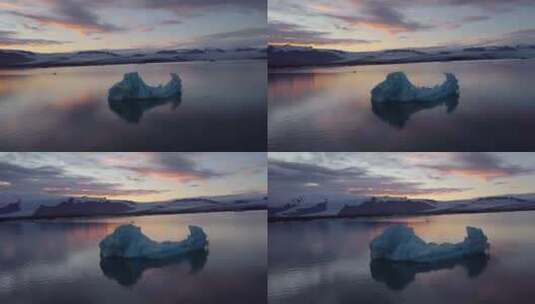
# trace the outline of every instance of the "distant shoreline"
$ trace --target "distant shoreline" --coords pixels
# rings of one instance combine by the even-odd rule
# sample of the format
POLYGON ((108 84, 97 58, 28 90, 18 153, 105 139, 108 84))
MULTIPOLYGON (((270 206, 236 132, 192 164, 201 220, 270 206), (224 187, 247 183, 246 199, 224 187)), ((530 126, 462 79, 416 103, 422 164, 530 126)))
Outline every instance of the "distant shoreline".
POLYGON ((307 64, 285 65, 270 65, 268 59, 268 68, 273 71, 282 71, 286 69, 303 68, 320 68, 352 66, 368 66, 391 65, 400 64, 423 63, 460 62, 489 61, 512 60, 531 60, 535 59, 535 58, 449 58, 441 60, 423 59, 388 61, 384 60, 372 61, 357 61, 359 60, 344 62, 335 62, 327 63, 307 64))
POLYGON ((503 210, 499 208, 490 208, 483 211, 474 210, 458 211, 439 211, 427 213, 403 214, 387 214, 365 215, 333 215, 319 216, 297 217, 271 217, 268 215, 268 223, 287 222, 298 222, 315 220, 328 219, 365 219, 386 217, 407 216, 405 217, 445 215, 463 214, 494 213, 498 213, 528 211, 535 211, 535 206, 533 207, 523 208, 519 209, 503 210))
POLYGON ((137 64, 164 63, 173 63, 196 62, 229 62, 234 61, 263 60, 267 60, 267 57, 260 57, 256 58, 230 59, 211 60, 207 59, 183 60, 176 60, 154 59, 144 61, 136 62, 113 62, 93 63, 89 62, 73 63, 41 63, 37 64, 4 66, 0 65, 0 70, 19 70, 45 68, 77 67, 98 66, 126 65, 137 64))
POLYGON ((240 212, 251 211, 258 211, 265 210, 267 211, 266 207, 252 206, 254 207, 245 207, 240 209, 234 208, 216 208, 208 210, 200 210, 202 209, 183 211, 172 211, 150 212, 146 212, 142 211, 123 214, 100 214, 84 215, 80 214, 74 215, 46 216, 30 216, 8 217, 0 217, 0 223, 20 221, 35 220, 46 220, 67 219, 78 218, 82 219, 91 218, 119 217, 136 217, 141 216, 164 215, 171 215, 208 213, 240 212))
POLYGON ((441 47, 418 49, 390 49, 374 51, 368 51, 350 52, 333 49, 317 49, 313 47, 306 47, 286 45, 282 46, 270 45, 267 50, 268 61, 268 68, 273 69, 308 67, 325 67, 348 66, 374 65, 397 64, 441 62, 470 61, 514 59, 531 59, 535 58, 535 45, 497 46, 471 47, 441 47))

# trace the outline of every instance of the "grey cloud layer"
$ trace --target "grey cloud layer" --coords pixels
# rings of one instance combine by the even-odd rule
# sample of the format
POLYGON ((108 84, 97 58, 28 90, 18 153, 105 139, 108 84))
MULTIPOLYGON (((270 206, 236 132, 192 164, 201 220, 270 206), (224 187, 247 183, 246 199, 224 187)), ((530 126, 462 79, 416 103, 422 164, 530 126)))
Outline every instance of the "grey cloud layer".
POLYGON ((401 11, 401 10, 391 3, 384 1, 377 1, 365 1, 360 4, 361 8, 360 15, 356 16, 351 15, 331 14, 326 14, 326 16, 344 21, 353 26, 368 26, 380 28, 393 33, 411 32, 430 29, 434 28, 434 26, 421 23, 413 20, 409 20, 401 11))
POLYGON ((451 159, 444 163, 432 165, 424 165, 423 167, 429 168, 438 171, 439 173, 446 174, 469 175, 486 179, 491 179, 529 174, 534 172, 534 168, 525 167, 508 163, 501 158, 491 154, 485 153, 453 153, 451 159))
MULTIPOLYGON (((180 19, 203 15, 210 13, 225 11, 240 12, 246 14, 253 12, 267 12, 267 5, 265 0, 232 0, 228 1, 218 0, 205 0, 201 1, 191 0, 93 0, 89 1, 81 0, 20 0, 15 2, 21 5, 16 9, 7 10, 3 12, 20 18, 26 22, 32 22, 32 24, 24 23, 26 28, 38 30, 49 25, 58 26, 86 34, 105 33, 132 30, 136 29, 119 26, 115 20, 104 20, 100 12, 112 9, 131 9, 172 12, 178 19, 169 19, 163 20, 162 25, 174 25, 183 23, 180 19), (37 14, 34 7, 42 7, 46 12, 37 14)), ((17 43, 13 39, 5 42, 13 45, 25 43, 21 40, 17 43)), ((51 45, 54 41, 45 41, 33 40, 34 44, 47 42, 51 45)))
POLYGON ((450 188, 446 187, 434 188, 426 188, 422 183, 416 182, 410 182, 391 177, 374 175, 364 168, 356 167, 348 167, 341 169, 334 169, 319 165, 285 161, 271 159, 269 162, 269 169, 268 173, 270 195, 282 196, 314 191, 327 193, 332 192, 342 192, 360 195, 414 195, 444 193, 457 192, 467 190, 466 188, 450 188))
MULTIPOLYGON (((311 1, 307 2, 290 0, 273 0, 274 4, 270 4, 270 16, 285 15, 299 17, 316 18, 314 17, 328 18, 334 27, 353 31, 367 29, 381 30, 393 34, 400 34, 410 32, 417 32, 438 29, 446 30, 460 27, 467 24, 495 19, 501 14, 531 6, 535 6, 535 2, 531 0, 514 0, 510 1, 492 0, 360 0, 311 1), (451 8, 470 9, 475 14, 470 16, 444 15, 446 20, 428 21, 416 20, 410 16, 410 10, 415 7, 422 8, 428 7, 436 9, 445 8, 451 8)), ((276 43, 327 44, 337 44, 336 39, 329 43, 330 34, 328 31, 321 31, 305 30, 301 28, 292 28, 288 26, 281 31, 277 31, 281 20, 271 18, 269 22, 275 24, 270 30, 273 36, 269 41, 276 43)), ((350 43, 350 39, 339 43, 350 43)), ((366 43, 357 39, 356 43, 366 43)), ((516 38, 516 42, 522 40, 516 38)))
POLYGON ((287 23, 274 21, 269 23, 268 28, 269 38, 269 42, 281 44, 289 43, 310 44, 317 44, 321 45, 330 44, 344 44, 348 43, 359 44, 364 44, 378 42, 377 40, 354 39, 348 38, 330 38, 328 32, 316 31, 308 30, 296 24, 287 23))
POLYGON ((265 11, 267 8, 267 1, 263 0, 204 0, 200 1, 196 0, 142 0, 141 3, 144 7, 152 9, 166 9, 171 10, 179 14, 191 12, 200 12, 198 11, 213 9, 219 7, 226 7, 230 6, 245 9, 261 10, 265 11))
POLYGON ((62 44, 69 43, 68 41, 62 41, 43 39, 23 38, 17 37, 17 33, 13 31, 4 31, 0 30, 0 46, 6 46, 11 47, 9 46, 32 45, 58 45, 62 44))
MULTIPOLYGON (((254 28, 248 28, 240 30, 225 32, 221 32, 197 37, 192 40, 190 44, 197 46, 212 47, 216 46, 221 47, 232 47, 234 48, 247 46, 250 47, 265 47, 267 39, 266 27, 256 27, 254 28)), ((181 43, 178 47, 183 46, 188 44, 181 43)))
POLYGON ((66 172, 63 169, 51 166, 44 166, 31 168, 0 161, 0 181, 6 185, 3 190, 12 193, 18 192, 28 196, 47 195, 86 195, 90 196, 121 195, 134 195, 154 193, 158 193, 160 191, 140 189, 124 189, 120 183, 102 183, 93 178, 73 175, 66 172))
POLYGON ((146 165, 124 166, 118 166, 118 168, 125 169, 135 172, 142 175, 148 175, 165 176, 169 178, 177 177, 175 179, 187 182, 197 180, 214 178, 223 176, 223 174, 213 170, 200 168, 198 163, 188 157, 188 153, 156 153, 152 154, 154 158, 152 162, 148 162, 146 165))
POLYGON ((298 195, 305 193, 348 193, 360 195, 429 196, 440 194, 451 194, 471 191, 482 182, 494 185, 510 184, 512 179, 535 173, 535 161, 527 155, 519 156, 518 163, 511 156, 494 153, 477 153, 472 153, 272 153, 269 162, 269 193, 277 197, 284 197, 298 195), (460 178, 470 182, 465 187, 460 178), (434 181, 428 183, 429 178, 434 181))
POLYGON ((86 33, 99 33, 119 31, 124 29, 111 23, 102 21, 96 13, 91 10, 91 5, 85 5, 81 2, 70 0, 51 0, 49 2, 51 6, 49 14, 40 14, 15 11, 8 12, 12 15, 20 17, 37 22, 41 25, 58 25, 80 31, 86 33))
MULTIPOLYGON (((115 196, 122 195, 135 195, 154 194, 168 192, 169 190, 140 189, 127 187, 119 181, 115 182, 105 182, 95 177, 85 176, 83 170, 78 174, 66 170, 67 165, 41 165, 44 161, 40 154, 33 154, 28 157, 25 153, 9 155, 11 159, 16 159, 17 163, 7 161, 0 158, 0 186, 4 193, 28 195, 34 196, 61 195, 115 196)), ((186 153, 150 153, 150 160, 137 165, 113 164, 106 163, 91 154, 83 156, 75 153, 58 156, 70 163, 74 163, 79 166, 85 167, 91 165, 96 168, 105 167, 103 168, 122 170, 126 179, 139 182, 144 180, 147 176, 171 179, 184 183, 222 177, 226 175, 211 169, 203 168, 186 153)), ((122 153, 106 154, 115 157, 120 157, 122 153)))

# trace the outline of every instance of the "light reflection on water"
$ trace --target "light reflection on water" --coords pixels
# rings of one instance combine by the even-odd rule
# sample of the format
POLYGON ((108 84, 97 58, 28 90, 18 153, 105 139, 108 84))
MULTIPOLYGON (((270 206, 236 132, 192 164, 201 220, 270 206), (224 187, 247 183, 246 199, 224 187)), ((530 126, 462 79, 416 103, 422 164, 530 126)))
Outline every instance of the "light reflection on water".
POLYGON ((527 150, 535 147, 530 130, 535 127, 535 90, 533 83, 535 60, 505 60, 499 61, 457 62, 303 69, 275 70, 270 72, 268 90, 269 116, 269 150, 282 151, 377 151, 400 150, 421 151, 425 150, 470 151, 494 151, 527 150), (397 70, 405 71, 411 81, 417 85, 431 86, 444 82, 443 72, 453 72, 459 80, 460 98, 454 102, 447 102, 426 108, 392 109, 373 109, 370 100, 370 92, 373 87, 384 80, 387 74, 397 70))
POLYGON ((533 230, 535 212, 514 212, 507 213, 394 218, 360 220, 354 219, 320 220, 305 222, 273 223, 269 225, 268 249, 268 287, 269 303, 334 303, 439 303, 530 303, 535 293, 530 285, 535 278, 535 269, 526 266, 535 263, 535 234, 533 230), (481 256, 431 265, 419 265, 382 262, 371 263, 368 248, 370 241, 391 223, 405 223, 414 228, 417 234, 427 241, 442 242, 459 242, 466 236, 465 226, 470 225, 483 228, 491 244, 489 257, 481 256))
POLYGON ((0 303, 149 303, 157 299, 159 303, 265 303, 266 283, 267 227, 265 210, 250 212, 151 216, 79 220, 27 221, 0 223, 0 303), (189 223, 203 227, 209 238, 209 249, 207 253, 195 254, 157 261, 135 260, 126 261, 114 260, 100 260, 98 243, 118 225, 130 222, 139 225, 145 234, 158 241, 170 240, 179 241, 186 237, 189 223))
POLYGON ((67 150, 71 151, 138 150, 250 151, 265 150, 267 133, 266 116, 266 60, 251 61, 170 63, 38 69, 16 70, 0 70, 0 149, 12 151, 17 150, 67 150), (182 79, 183 92, 180 101, 148 103, 112 104, 108 103, 108 91, 111 86, 122 79, 125 72, 138 71, 147 84, 154 85, 168 82, 170 73, 177 72, 182 79))

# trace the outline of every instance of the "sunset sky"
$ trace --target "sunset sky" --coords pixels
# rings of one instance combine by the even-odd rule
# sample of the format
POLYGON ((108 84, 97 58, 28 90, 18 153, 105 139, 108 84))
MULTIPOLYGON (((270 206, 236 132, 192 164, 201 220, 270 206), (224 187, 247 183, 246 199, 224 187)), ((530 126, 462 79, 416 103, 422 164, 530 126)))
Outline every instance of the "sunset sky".
POLYGON ((127 199, 140 202, 204 196, 214 196, 247 193, 266 193, 267 189, 266 178, 266 153, 261 153, 0 153, 0 199, 13 199, 19 197, 37 198, 56 196, 83 196, 106 197, 110 199, 127 199))
POLYGON ((321 48, 332 48, 353 51, 364 51, 396 48, 484 44, 503 44, 535 43, 535 1, 528 0, 349 0, 269 0, 269 43, 278 44, 308 45, 321 48))
POLYGON ((297 195, 314 192, 347 193, 364 196, 382 195, 449 200, 506 194, 534 193, 535 177, 535 153, 269 153, 269 195, 297 195))
POLYGON ((43 52, 54 52, 104 49, 200 47, 220 47, 227 48, 249 46, 265 46, 266 16, 266 0, 260 0, 90 0, 0 0, 0 48, 9 49, 19 49, 43 52))

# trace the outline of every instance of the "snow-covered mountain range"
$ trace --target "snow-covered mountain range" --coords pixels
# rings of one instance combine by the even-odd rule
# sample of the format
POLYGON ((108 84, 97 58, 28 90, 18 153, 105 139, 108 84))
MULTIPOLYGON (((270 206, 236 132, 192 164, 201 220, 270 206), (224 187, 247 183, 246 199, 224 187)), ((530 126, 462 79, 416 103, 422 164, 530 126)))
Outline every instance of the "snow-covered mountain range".
POLYGON ((379 51, 359 52, 347 52, 338 50, 326 49, 318 49, 311 47, 289 46, 291 45, 281 46, 272 45, 268 47, 268 53, 269 67, 274 68, 316 66, 349 65, 388 64, 444 61, 477 60, 506 59, 528 59, 535 58, 535 45, 497 46, 444 47, 421 48, 415 49, 396 49, 379 51))
POLYGON ((158 62, 206 61, 227 60, 266 59, 266 48, 244 48, 230 49, 206 48, 204 49, 183 49, 161 50, 105 50, 85 51, 65 53, 37 53, 19 50, 0 50, 0 68, 43 67, 70 66, 95 65, 126 64, 134 64, 158 62))
POLYGON ((424 215, 458 213, 472 213, 529 210, 535 210, 535 194, 524 194, 493 196, 451 201, 439 201, 427 199, 411 199, 403 197, 371 197, 355 196, 347 194, 321 194, 316 193, 295 196, 291 198, 281 199, 269 197, 268 210, 270 220, 304 219, 309 218, 334 217, 379 216, 406 215, 424 215))
POLYGON ((132 201, 116 200, 109 200, 105 198, 76 197, 49 198, 41 200, 26 200, 22 199, 8 202, 0 202, 0 220, 23 218, 40 218, 98 216, 111 215, 132 215, 186 213, 255 210, 266 209, 267 197, 265 194, 241 194, 235 195, 178 199, 169 201, 159 202, 136 203, 132 201))

